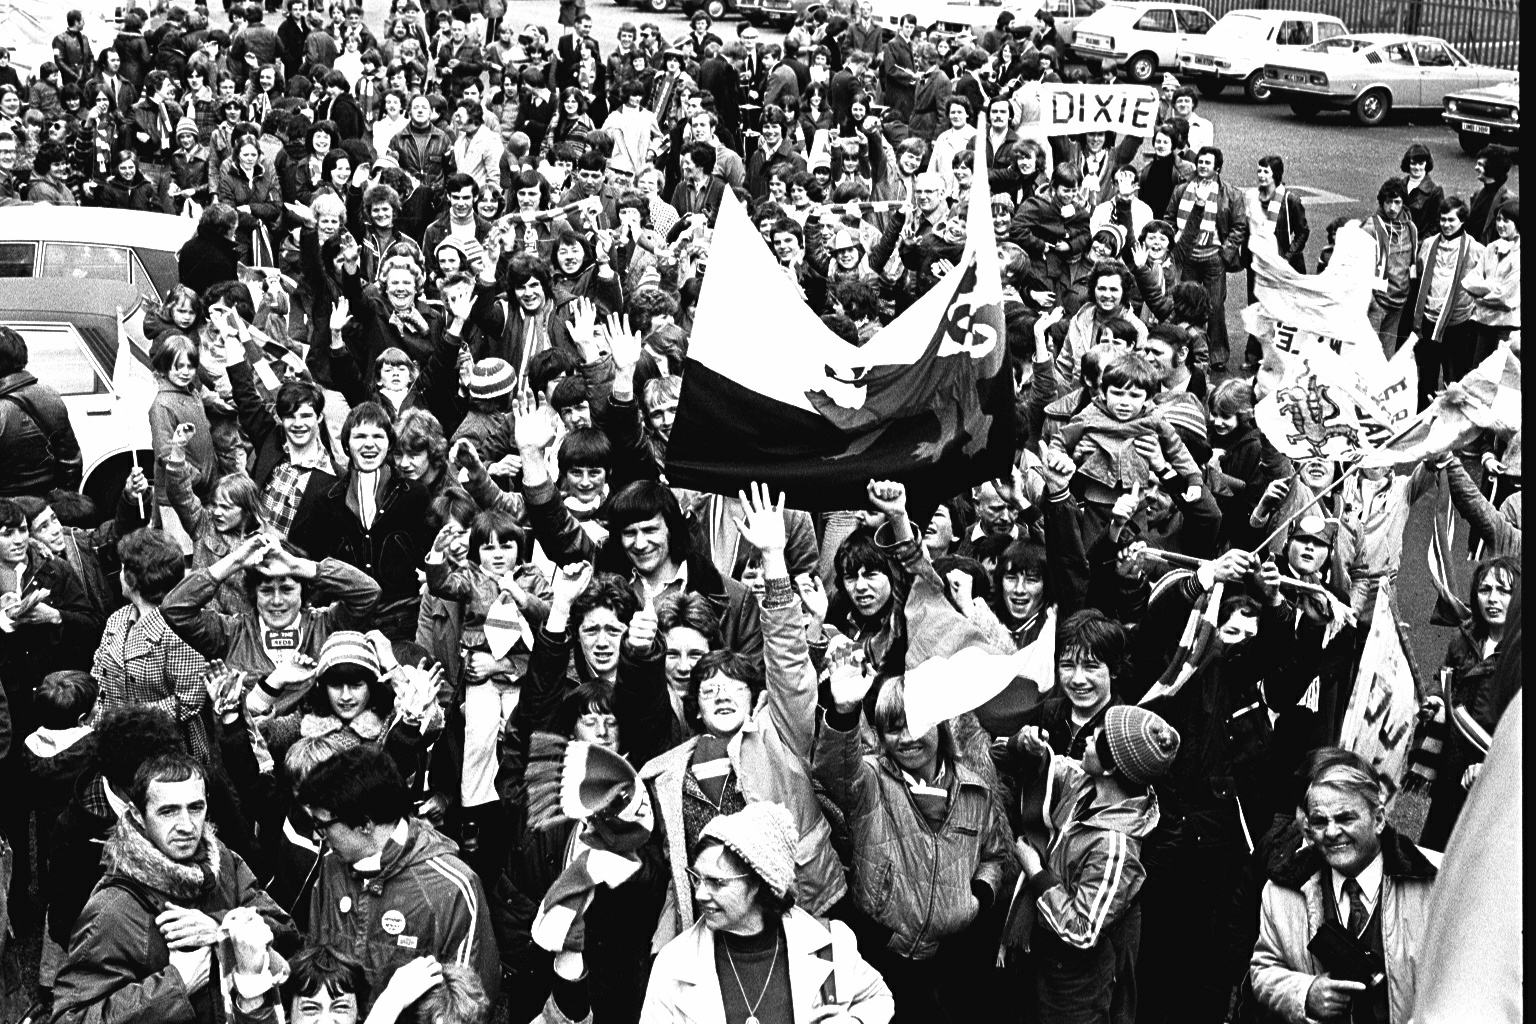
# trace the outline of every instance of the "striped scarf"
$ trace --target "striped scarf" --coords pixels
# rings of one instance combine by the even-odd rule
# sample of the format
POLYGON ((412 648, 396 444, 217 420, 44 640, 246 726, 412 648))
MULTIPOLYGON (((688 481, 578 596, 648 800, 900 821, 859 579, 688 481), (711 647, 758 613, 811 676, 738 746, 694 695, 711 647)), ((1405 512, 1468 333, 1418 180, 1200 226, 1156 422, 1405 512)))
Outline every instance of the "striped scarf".
POLYGON ((1255 188, 1255 196, 1256 202, 1271 224, 1277 224, 1284 207, 1287 192, 1285 186, 1277 185, 1267 204, 1255 188))
POLYGON ((602 207, 602 201, 600 196, 590 196, 579 200, 546 210, 536 211, 514 211, 499 218, 498 225, 504 227, 514 224, 527 224, 551 222, 562 218, 579 211, 594 215, 600 214, 602 207))
POLYGON ((1181 197, 1176 220, 1176 229, 1179 240, 1184 241, 1189 220, 1198 202, 1203 204, 1203 216, 1193 244, 1214 245, 1217 241, 1216 218, 1220 188, 1220 183, 1214 180, 1204 183, 1193 181, 1188 184, 1181 197))
POLYGON ((1177 649, 1164 672, 1138 703, 1144 705, 1157 698, 1175 696, 1191 678, 1210 661, 1221 645, 1217 643, 1217 620, 1225 584, 1218 581, 1212 589, 1201 597, 1192 608, 1177 649))
POLYGON ((892 212, 902 209, 909 205, 906 200, 877 200, 869 201, 828 204, 823 207, 824 212, 831 216, 853 216, 862 217, 872 214, 892 212))
MULTIPOLYGON (((1470 247, 1470 238, 1464 231, 1450 242, 1458 246, 1457 261, 1445 299, 1436 322, 1431 340, 1438 343, 1453 312, 1460 283, 1465 275, 1470 247)), ((1417 300, 1411 322, 1416 328, 1424 317, 1432 280, 1442 244, 1447 241, 1443 233, 1436 235, 1422 264, 1417 300)))

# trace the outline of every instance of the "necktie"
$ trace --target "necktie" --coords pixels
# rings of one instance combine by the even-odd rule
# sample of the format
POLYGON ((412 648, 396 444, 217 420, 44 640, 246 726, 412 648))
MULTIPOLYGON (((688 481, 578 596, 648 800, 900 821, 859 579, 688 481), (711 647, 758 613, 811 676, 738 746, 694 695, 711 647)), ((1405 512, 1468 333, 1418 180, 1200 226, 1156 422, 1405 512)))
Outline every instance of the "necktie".
POLYGON ((1364 903, 1362 889, 1356 879, 1351 878, 1344 881, 1343 890, 1349 904, 1349 914, 1347 926, 1351 934, 1358 937, 1363 931, 1368 921, 1368 916, 1364 903))

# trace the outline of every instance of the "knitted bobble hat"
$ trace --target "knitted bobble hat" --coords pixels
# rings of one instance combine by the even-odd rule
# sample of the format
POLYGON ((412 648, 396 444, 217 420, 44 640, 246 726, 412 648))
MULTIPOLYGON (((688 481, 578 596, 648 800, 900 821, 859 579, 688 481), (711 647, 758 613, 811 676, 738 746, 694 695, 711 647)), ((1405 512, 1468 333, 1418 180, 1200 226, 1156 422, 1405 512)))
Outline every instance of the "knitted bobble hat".
POLYGON ((492 357, 479 360, 473 365, 469 385, 471 397, 478 399, 490 399, 509 394, 513 391, 514 379, 512 368, 506 360, 492 357))
POLYGON ((707 824, 701 834, 701 839, 716 838, 738 856, 758 875, 776 896, 782 897, 792 889, 794 884, 798 831, 792 814, 782 805, 771 802, 753 802, 735 814, 718 816, 707 824))
POLYGON ((382 675, 382 668, 373 645, 362 632, 351 630, 339 630, 330 634, 322 646, 316 674, 318 678, 334 667, 346 664, 356 665, 367 669, 376 677, 382 675))
POLYGON ((200 135, 196 121, 189 117, 182 117, 177 123, 175 127, 174 135, 178 137, 183 134, 190 134, 198 138, 200 135))
POLYGON ((1145 785, 1166 774, 1170 769, 1178 751, 1180 738, 1176 730, 1159 716, 1141 707, 1117 705, 1106 710, 1104 728, 1116 770, 1130 781, 1145 785))

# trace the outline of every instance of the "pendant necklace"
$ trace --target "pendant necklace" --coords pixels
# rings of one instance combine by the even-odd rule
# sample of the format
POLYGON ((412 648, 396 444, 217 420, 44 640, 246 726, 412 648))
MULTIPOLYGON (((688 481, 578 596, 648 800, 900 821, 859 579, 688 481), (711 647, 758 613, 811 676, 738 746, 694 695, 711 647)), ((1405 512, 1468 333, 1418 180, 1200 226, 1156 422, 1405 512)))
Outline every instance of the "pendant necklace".
POLYGON ((776 967, 779 943, 776 936, 774 946, 774 952, 767 977, 756 1001, 748 1004, 748 997, 736 968, 729 946, 726 946, 727 957, 742 997, 744 1005, 747 1005, 748 1011, 744 1024, 761 1024, 755 1012, 763 1001, 765 997, 776 967))

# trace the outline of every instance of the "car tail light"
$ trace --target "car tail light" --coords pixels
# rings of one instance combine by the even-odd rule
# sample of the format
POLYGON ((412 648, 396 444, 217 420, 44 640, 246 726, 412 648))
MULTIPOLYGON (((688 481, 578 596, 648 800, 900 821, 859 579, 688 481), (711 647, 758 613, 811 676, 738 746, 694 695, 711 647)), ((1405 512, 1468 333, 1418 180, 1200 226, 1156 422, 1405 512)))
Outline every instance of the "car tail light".
POLYGON ((1509 117, 1513 122, 1518 123, 1520 111, 1519 106, 1511 108, 1509 117))
POLYGON ((1318 73, 1312 73, 1308 75, 1310 85, 1324 87, 1328 86, 1327 79, 1325 75, 1318 73))

